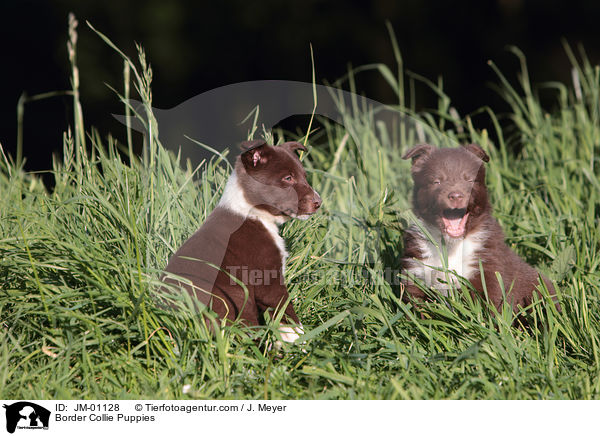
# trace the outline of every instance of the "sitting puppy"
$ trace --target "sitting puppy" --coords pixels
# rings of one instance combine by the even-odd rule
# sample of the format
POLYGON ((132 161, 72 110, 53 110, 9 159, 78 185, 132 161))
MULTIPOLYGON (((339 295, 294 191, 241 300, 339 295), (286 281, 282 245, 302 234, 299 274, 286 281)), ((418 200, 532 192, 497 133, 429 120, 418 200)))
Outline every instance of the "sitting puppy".
MULTIPOLYGON (((476 143, 456 148, 438 148, 425 144, 414 147, 404 155, 402 159, 412 159, 411 175, 414 181, 413 204, 414 211, 422 226, 412 225, 404 234, 405 255, 402 261, 404 274, 418 278, 445 295, 450 287, 448 281, 456 283, 456 276, 437 270, 446 268, 468 279, 479 294, 484 297, 484 282, 489 300, 499 310, 504 300, 503 291, 495 272, 500 274, 508 301, 514 310, 519 306, 528 306, 539 283, 539 275, 537 271, 518 257, 504 242, 504 236, 500 226, 492 215, 486 187, 484 163, 489 161, 488 155, 476 143), (437 245, 433 244, 422 229, 428 232, 437 245), (442 260, 444 250, 447 256, 447 263, 442 260), (480 260, 482 265, 483 281, 479 266, 480 260)), ((407 294, 421 300, 425 299, 425 295, 414 283, 409 282, 405 289, 407 294)), ((551 282, 542 276, 548 290, 553 296, 556 292, 551 282)))
MULTIPOLYGON (((243 153, 237 158, 233 172, 227 183, 221 200, 198 231, 192 235, 170 259, 166 269, 170 276, 163 281, 184 287, 201 302, 212 309, 220 319, 241 319, 246 325, 260 325, 263 313, 270 308, 281 310, 290 296, 282 279, 287 255, 283 239, 278 233, 278 226, 291 218, 306 219, 320 207, 321 199, 315 190, 307 183, 305 171, 295 151, 307 149, 299 142, 287 142, 279 146, 271 146, 262 141, 250 141, 242 144, 243 153), (177 280, 172 274, 190 280, 193 286, 177 280)), ((287 306, 282 319, 283 323, 299 325, 296 328, 284 327, 280 329, 283 341, 292 342, 303 333, 300 322, 290 302, 287 306)))

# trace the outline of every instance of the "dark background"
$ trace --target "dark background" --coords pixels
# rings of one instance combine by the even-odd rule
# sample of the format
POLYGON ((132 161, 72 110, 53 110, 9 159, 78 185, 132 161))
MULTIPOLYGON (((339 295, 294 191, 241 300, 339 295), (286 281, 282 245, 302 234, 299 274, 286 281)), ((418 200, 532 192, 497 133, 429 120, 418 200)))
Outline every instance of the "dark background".
MULTIPOLYGON (((564 37, 575 49, 580 42, 594 64, 600 56, 600 1, 536 1, 514 0, 430 2, 416 0, 336 1, 307 0, 290 2, 280 1, 171 2, 162 0, 101 2, 83 2, 79 0, 58 0, 53 2, 4 0, 0 6, 0 40, 3 48, 0 69, 0 144, 14 156, 16 143, 16 108, 19 95, 69 89, 69 65, 66 47, 68 12, 73 11, 79 20, 78 62, 81 80, 81 96, 86 127, 97 126, 103 136, 111 132, 118 138, 124 138, 124 128, 109 115, 124 112, 117 99, 106 83, 122 91, 122 60, 84 24, 86 19, 108 36, 128 55, 135 55, 135 41, 145 48, 154 72, 154 107, 169 108, 207 90, 231 83, 260 79, 311 81, 310 42, 315 52, 317 82, 333 81, 347 72, 348 66, 382 62, 394 67, 393 52, 385 24, 388 19, 394 27, 406 68, 435 81, 442 75, 444 87, 461 116, 487 104, 500 113, 507 109, 488 84, 497 80, 486 60, 492 59, 509 78, 516 81, 518 62, 506 49, 507 45, 517 45, 526 54, 532 80, 537 83, 551 80, 570 81, 570 65, 561 42, 564 37)), ((28 171, 50 168, 51 155, 62 149, 62 133, 72 121, 71 97, 56 97, 52 99, 28 103, 25 108, 24 152, 28 171)), ((359 82, 359 91, 371 98, 388 103, 396 102, 394 96, 379 74, 366 74, 359 82)), ((436 105, 433 93, 420 89, 417 95, 417 109, 426 109, 436 105)))

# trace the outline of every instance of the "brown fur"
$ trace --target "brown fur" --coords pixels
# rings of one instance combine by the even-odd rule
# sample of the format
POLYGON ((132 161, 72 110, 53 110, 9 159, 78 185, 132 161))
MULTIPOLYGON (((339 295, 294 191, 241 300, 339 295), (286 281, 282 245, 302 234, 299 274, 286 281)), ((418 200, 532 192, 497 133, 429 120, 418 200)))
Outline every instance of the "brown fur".
MULTIPOLYGON (((492 209, 487 194, 484 163, 490 159, 487 155, 476 143, 457 148, 439 148, 426 144, 415 147, 407 152, 403 158, 412 160, 412 176, 414 181, 413 206, 415 214, 432 229, 438 229, 443 238, 451 243, 471 235, 482 235, 480 246, 473 254, 476 264, 481 260, 488 299, 499 310, 504 300, 501 286, 496 277, 496 271, 502 277, 509 304, 516 310, 518 306, 524 307, 530 305, 541 275, 536 270, 521 259, 505 244, 502 229, 491 213, 492 209), (464 230, 463 236, 453 237, 452 232, 460 232, 464 230), (463 227, 457 223, 462 216, 466 220, 463 227), (447 225, 448 219, 454 219, 453 227, 447 225)), ((415 265, 414 259, 425 260, 421 242, 423 235, 414 228, 406 230, 404 239, 405 251, 403 261, 403 270, 415 265)), ((470 269, 470 275, 466 276, 480 296, 484 296, 483 281, 478 267, 470 269)), ((425 295, 414 283, 409 282, 406 287, 406 295, 421 300, 425 299, 425 295)), ((555 295, 555 290, 551 282, 545 277, 541 276, 551 295, 555 295)))
MULTIPOLYGON (((199 230, 190 237, 169 260, 166 270, 170 275, 180 276, 192 282, 192 286, 171 277, 163 279, 166 282, 183 286, 202 303, 212 309, 219 318, 231 320, 241 319, 247 325, 261 325, 264 312, 269 309, 280 310, 288 301, 289 295, 283 279, 283 254, 272 234, 267 229, 268 223, 283 222, 291 217, 311 215, 320 207, 321 199, 306 181, 306 174, 294 150, 305 149, 300 143, 287 143, 277 147, 270 146, 261 141, 243 144, 245 150, 238 158, 235 165, 235 176, 243 193, 243 202, 253 207, 249 212, 236 210, 235 204, 221 202, 213 211, 199 230), (236 280, 246 285, 247 291, 236 280)), ((285 308, 283 322, 297 324, 301 323, 290 302, 285 308)))

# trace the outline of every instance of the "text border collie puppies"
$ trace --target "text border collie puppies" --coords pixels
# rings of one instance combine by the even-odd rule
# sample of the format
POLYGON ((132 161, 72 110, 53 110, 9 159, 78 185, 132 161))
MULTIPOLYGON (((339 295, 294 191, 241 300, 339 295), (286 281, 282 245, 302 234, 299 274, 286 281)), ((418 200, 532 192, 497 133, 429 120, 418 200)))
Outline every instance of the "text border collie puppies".
MULTIPOLYGON (((479 265, 481 261, 487 296, 490 302, 500 310, 504 297, 496 273, 500 273, 508 301, 515 311, 518 306, 525 307, 531 303, 536 286, 540 284, 538 272, 518 257, 504 242, 504 235, 499 224, 493 216, 485 184, 485 173, 484 162, 489 162, 489 156, 475 143, 456 148, 438 148, 424 143, 410 149, 402 158, 412 160, 411 174, 414 181, 413 208, 420 223, 407 228, 404 237, 405 254, 402 263, 403 273, 424 281, 426 285, 446 295, 451 283, 456 284, 456 277, 452 274, 445 273, 446 268, 469 280, 480 295, 485 298, 485 294, 479 265), (426 233, 434 240, 433 244, 426 233)), ((410 280, 405 289, 405 294, 422 301, 427 296, 410 280)), ((550 293, 555 294, 554 288, 548 278, 542 277, 550 293)))
POLYGON ((212 309, 220 319, 241 320, 247 325, 260 325, 266 309, 274 309, 273 317, 285 306, 282 323, 299 327, 281 327, 282 339, 292 343, 302 332, 300 322, 289 299, 289 295, 283 279, 283 275, 287 253, 284 242, 278 232, 278 226, 291 218, 306 219, 320 207, 321 199, 307 181, 305 171, 296 153, 307 148, 297 142, 287 142, 279 146, 271 146, 262 141, 251 141, 242 144, 243 152, 236 160, 234 170, 227 183, 221 200, 198 231, 189 238, 169 260, 166 271, 170 275, 162 279, 168 283, 177 284, 184 287, 201 302, 212 309), (173 275, 189 280, 193 285, 177 280, 173 275))

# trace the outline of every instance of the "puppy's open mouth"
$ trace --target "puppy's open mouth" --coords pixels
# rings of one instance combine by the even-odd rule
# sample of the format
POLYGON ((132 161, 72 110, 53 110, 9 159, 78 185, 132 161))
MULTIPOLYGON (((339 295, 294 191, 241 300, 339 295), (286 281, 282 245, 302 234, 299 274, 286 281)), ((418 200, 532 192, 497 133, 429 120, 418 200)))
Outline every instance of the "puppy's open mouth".
POLYGON ((444 227, 445 232, 450 236, 456 238, 464 236, 466 229, 466 224, 468 217, 469 213, 464 209, 445 209, 442 213, 442 220, 444 227))

